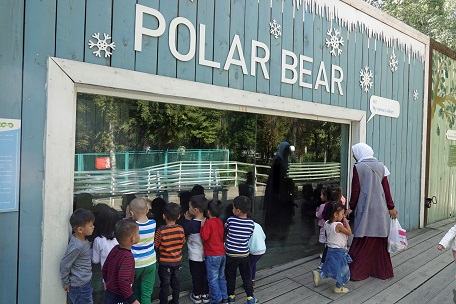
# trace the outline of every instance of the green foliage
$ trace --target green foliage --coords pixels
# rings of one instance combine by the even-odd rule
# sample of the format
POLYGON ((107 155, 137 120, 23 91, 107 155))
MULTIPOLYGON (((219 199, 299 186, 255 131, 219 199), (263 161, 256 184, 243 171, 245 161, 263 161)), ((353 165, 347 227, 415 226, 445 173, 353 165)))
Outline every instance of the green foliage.
POLYGON ((365 1, 389 14, 421 32, 433 38, 443 44, 453 49, 456 49, 456 1, 452 0, 366 0, 365 1))
POLYGON ((278 116, 229 111, 174 104, 145 101, 139 101, 95 95, 78 94, 77 111, 76 153, 108 152, 112 155, 117 151, 176 150, 180 147, 188 149, 230 149, 230 160, 269 165, 281 141, 285 140, 296 146, 296 151, 292 156, 294 162, 317 161, 340 161, 341 133, 339 124, 278 116))

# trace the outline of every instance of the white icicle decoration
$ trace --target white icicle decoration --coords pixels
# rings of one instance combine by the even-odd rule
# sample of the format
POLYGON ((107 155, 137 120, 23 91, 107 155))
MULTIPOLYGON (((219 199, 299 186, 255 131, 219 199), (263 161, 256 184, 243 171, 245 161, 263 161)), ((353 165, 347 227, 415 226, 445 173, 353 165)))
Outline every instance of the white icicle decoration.
MULTIPOLYGON (((380 41, 385 41, 388 47, 393 47, 397 39, 397 49, 403 50, 414 58, 419 56, 423 62, 425 58, 425 44, 401 32, 361 11, 360 11, 346 3, 339 0, 295 0, 291 1, 282 0, 282 8, 286 5, 293 5, 298 11, 302 6, 303 11, 326 18, 328 22, 336 21, 338 25, 346 27, 349 32, 359 28, 360 32, 367 34, 369 38, 374 38, 380 41)), ((372 7, 372 10, 377 10, 376 8, 372 7)))

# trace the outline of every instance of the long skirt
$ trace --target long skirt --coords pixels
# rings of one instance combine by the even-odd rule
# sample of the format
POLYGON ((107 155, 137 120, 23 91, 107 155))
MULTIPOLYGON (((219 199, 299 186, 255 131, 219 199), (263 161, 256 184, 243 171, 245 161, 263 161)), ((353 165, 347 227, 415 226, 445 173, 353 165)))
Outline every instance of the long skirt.
POLYGON ((375 277, 383 280, 392 278, 394 275, 390 254, 387 250, 387 237, 382 238, 380 237, 365 237, 361 238, 354 238, 349 251, 349 254, 354 261, 349 265, 350 269, 350 278, 354 281, 359 281, 367 279, 369 277, 375 277))

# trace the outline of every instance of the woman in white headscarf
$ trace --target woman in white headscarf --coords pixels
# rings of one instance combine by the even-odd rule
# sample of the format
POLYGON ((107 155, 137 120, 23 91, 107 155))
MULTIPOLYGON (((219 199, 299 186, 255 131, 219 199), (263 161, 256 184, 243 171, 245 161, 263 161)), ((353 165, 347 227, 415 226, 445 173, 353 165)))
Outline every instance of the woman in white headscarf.
POLYGON ((374 153, 371 147, 363 143, 359 143, 352 147, 353 154, 356 161, 353 171, 352 187, 348 213, 353 212, 353 234, 354 238, 348 254, 354 259, 350 266, 351 280, 358 281, 373 277, 381 279, 388 279, 394 276, 390 255, 387 250, 387 239, 389 232, 389 226, 390 218, 396 218, 397 214, 391 194, 387 177, 390 173, 384 164, 373 157, 374 153))

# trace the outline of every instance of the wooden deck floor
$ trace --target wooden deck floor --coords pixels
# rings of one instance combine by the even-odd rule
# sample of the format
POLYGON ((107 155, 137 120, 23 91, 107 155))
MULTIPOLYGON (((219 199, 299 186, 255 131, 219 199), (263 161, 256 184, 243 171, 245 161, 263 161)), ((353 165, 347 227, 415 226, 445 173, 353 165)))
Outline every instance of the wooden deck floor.
MULTIPOLYGON (((337 295, 332 292, 334 282, 322 280, 319 287, 313 286, 312 270, 317 268, 319 261, 318 255, 299 260, 280 266, 262 270, 258 272, 255 290, 255 295, 261 303, 277 304, 316 303, 322 304, 327 303, 399 303, 403 304, 416 303, 456 303, 456 283, 455 279, 456 267, 450 250, 442 251, 437 250, 437 244, 450 227, 456 223, 456 219, 450 219, 429 226, 425 228, 408 232, 409 247, 406 251, 393 255, 392 259, 395 275, 393 279, 383 281, 371 278, 360 282, 350 282, 346 285, 351 291, 345 295, 337 295)), ((246 303, 245 293, 241 287, 241 282, 239 279, 236 291, 236 303, 246 303)), ((192 304, 188 296, 188 292, 182 292, 180 304, 192 304)))

